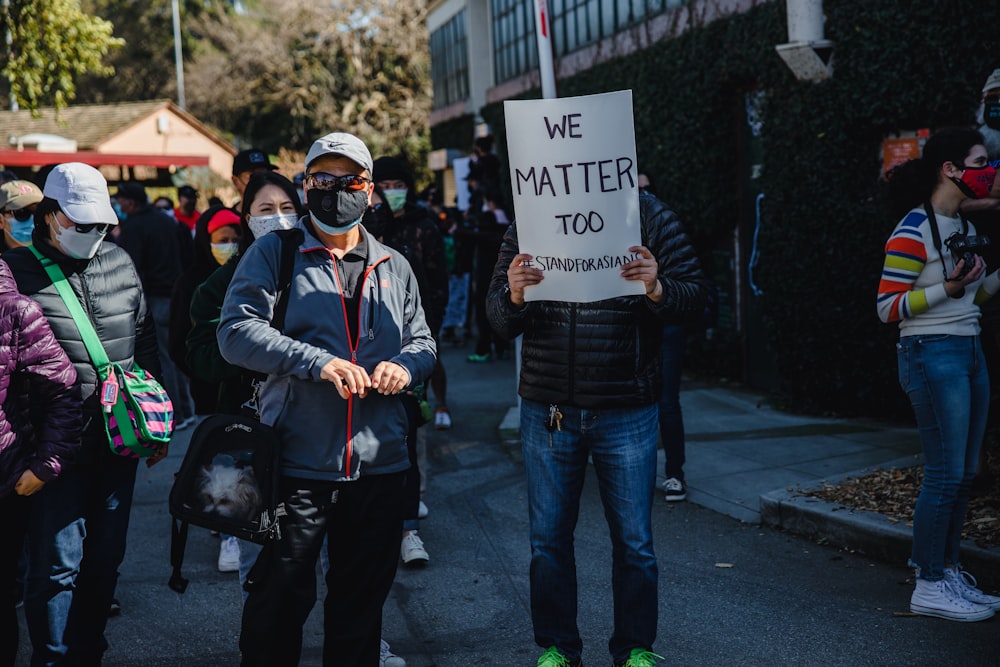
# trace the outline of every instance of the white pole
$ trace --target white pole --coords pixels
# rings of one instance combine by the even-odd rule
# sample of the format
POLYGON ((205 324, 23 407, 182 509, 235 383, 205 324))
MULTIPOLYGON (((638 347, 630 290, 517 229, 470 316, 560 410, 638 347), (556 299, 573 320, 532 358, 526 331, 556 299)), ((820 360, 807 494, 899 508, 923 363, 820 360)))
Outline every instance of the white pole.
MULTIPOLYGON (((5 54, 9 57, 12 51, 12 35, 10 29, 8 28, 5 35, 5 41, 6 49, 5 54)), ((15 94, 12 90, 9 95, 10 107, 10 111, 19 111, 19 104, 15 94)), ((5 13, 9 12, 10 0, 3 0, 2 5, 4 9, 5 13)))
POLYGON ((175 62, 178 96, 178 106, 182 109, 186 108, 185 96, 181 41, 180 20, 178 0, 172 0, 173 27, 174 37, 174 46, 175 62))
POLYGON ((549 17, 548 4, 547 0, 536 0, 536 32, 542 93, 543 99, 552 99, 557 97, 556 91, 552 44, 551 39, 551 24, 549 17))

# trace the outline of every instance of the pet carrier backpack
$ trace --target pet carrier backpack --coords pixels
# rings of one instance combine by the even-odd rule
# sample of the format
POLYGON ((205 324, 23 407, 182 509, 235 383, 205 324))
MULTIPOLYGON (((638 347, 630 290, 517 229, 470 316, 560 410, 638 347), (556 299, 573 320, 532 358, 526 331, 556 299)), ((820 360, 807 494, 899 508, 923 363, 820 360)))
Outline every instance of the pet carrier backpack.
POLYGON ((280 450, 277 434, 269 427, 250 417, 220 414, 211 416, 202 421, 195 430, 169 496, 169 509, 173 519, 171 554, 173 572, 169 586, 181 593, 187 584, 180 573, 186 541, 188 523, 261 544, 277 536, 277 492, 280 450))
MULTIPOLYGON (((173 569, 168 586, 182 594, 189 583, 181 574, 189 524, 211 529, 223 534, 262 544, 279 537, 277 516, 283 511, 278 502, 278 483, 280 472, 280 441, 276 431, 258 421, 257 415, 234 415, 218 414, 205 418, 194 431, 169 495, 169 509, 172 516, 170 563, 173 569)), ((278 295, 271 324, 276 330, 282 331, 289 297, 295 255, 304 238, 300 229, 272 231, 283 239, 277 286, 278 295)))

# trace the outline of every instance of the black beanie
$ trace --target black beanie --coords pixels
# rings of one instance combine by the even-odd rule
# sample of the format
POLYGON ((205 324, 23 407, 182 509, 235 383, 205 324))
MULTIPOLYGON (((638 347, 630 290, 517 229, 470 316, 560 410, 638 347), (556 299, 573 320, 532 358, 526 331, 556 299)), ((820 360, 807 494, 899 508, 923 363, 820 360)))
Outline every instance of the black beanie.
POLYGON ((408 202, 415 195, 414 190, 414 180, 411 172, 402 161, 396 158, 387 156, 376 159, 373 164, 373 181, 377 183, 382 181, 393 180, 401 180, 406 184, 408 191, 408 202))

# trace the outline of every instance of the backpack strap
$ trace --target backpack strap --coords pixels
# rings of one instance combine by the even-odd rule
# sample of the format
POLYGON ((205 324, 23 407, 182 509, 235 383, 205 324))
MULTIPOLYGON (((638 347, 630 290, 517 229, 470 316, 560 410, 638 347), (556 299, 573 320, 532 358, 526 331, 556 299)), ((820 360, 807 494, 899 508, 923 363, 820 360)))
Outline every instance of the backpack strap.
POLYGON ((271 323, 272 327, 280 332, 284 330, 285 319, 291 291, 291 285, 294 269, 294 258, 304 240, 304 235, 301 229, 294 228, 289 230, 280 230, 273 232, 282 239, 282 246, 277 287, 277 298, 271 323))
POLYGON ((182 594, 186 591, 189 581, 182 576, 181 569, 183 563, 189 525, 187 521, 172 519, 170 553, 170 564, 173 570, 167 585, 176 592, 182 594))

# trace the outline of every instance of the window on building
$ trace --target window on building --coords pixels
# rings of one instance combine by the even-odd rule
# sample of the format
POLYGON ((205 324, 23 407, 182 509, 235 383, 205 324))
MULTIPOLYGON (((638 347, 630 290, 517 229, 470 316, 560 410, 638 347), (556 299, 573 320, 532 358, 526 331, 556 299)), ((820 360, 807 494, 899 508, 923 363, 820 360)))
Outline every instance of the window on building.
POLYGON ((554 53, 558 57, 572 52, 582 47, 612 35, 621 30, 684 4, 688 0, 550 0, 552 15, 554 53))
MULTIPOLYGON (((687 3, 690 0, 549 0, 554 56, 559 57, 610 36, 621 30, 687 3)), ((535 0, 491 0, 494 41, 494 65, 496 80, 502 82, 523 74, 537 67, 537 45, 534 31, 535 21, 535 0)))
POLYGON ((430 35, 431 75, 433 86, 433 108, 439 108, 469 98, 468 52, 466 24, 465 19, 466 13, 464 8, 430 35))
POLYGON ((491 0, 494 53, 494 69, 497 82, 503 82, 537 68, 538 62, 537 46, 535 32, 534 10, 535 4, 533 0, 491 0))

